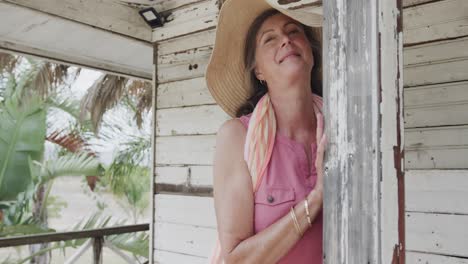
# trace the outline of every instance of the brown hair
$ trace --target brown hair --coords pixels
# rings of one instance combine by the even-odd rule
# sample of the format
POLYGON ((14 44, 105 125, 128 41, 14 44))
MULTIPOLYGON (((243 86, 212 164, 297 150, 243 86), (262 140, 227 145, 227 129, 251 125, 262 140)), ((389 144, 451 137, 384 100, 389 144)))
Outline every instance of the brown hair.
MULTIPOLYGON (((238 117, 251 113, 260 99, 267 93, 268 89, 266 85, 261 84, 259 80, 256 77, 254 72, 255 62, 256 36, 264 21, 268 18, 279 13, 281 13, 275 9, 270 9, 265 11, 257 17, 249 28, 246 38, 244 52, 244 64, 246 71, 246 73, 249 77, 249 83, 251 87, 251 95, 244 104, 240 106, 236 113, 236 117, 238 117)), ((311 28, 299 23, 302 27, 309 42, 311 47, 315 63, 311 72, 311 82, 312 92, 322 97, 322 87, 320 66, 321 64, 321 46, 319 41, 314 38, 311 28)))

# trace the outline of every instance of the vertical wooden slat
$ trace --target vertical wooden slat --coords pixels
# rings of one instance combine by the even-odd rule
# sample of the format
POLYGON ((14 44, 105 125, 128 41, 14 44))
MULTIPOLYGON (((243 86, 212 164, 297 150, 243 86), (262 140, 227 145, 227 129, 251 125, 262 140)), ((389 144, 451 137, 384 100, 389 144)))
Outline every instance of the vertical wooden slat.
POLYGON ((103 242, 103 237, 97 237, 93 238, 93 264, 102 264, 103 262, 102 254, 103 242))
POLYGON ((149 259, 149 263, 154 263, 154 259, 155 239, 154 235, 155 233, 154 227, 155 227, 154 219, 155 213, 155 190, 154 186, 156 175, 156 121, 157 113, 158 105, 157 107, 158 84, 157 73, 158 43, 154 43, 153 48, 153 63, 154 67, 152 81, 153 79, 152 104, 152 124, 151 147, 152 154, 151 157, 151 192, 150 190, 151 212, 152 219, 150 222, 150 228, 149 259))
POLYGON ((401 78, 402 61, 400 56, 402 49, 401 23, 400 19, 401 1, 362 1, 330 0, 324 2, 324 90, 325 116, 329 138, 326 161, 324 209, 324 263, 404 263, 399 241, 405 237, 399 237, 399 211, 403 206, 399 183, 403 181, 401 172, 402 144, 401 136, 402 122, 401 78), (388 204, 390 212, 382 213, 388 204))
POLYGON ((403 15, 402 0, 389 1, 385 0, 380 0, 378 13, 379 55, 379 90, 381 95, 380 102, 380 129, 381 133, 380 142, 381 166, 380 193, 380 225, 381 263, 405 263, 405 223, 404 168, 404 152, 403 87, 403 15))

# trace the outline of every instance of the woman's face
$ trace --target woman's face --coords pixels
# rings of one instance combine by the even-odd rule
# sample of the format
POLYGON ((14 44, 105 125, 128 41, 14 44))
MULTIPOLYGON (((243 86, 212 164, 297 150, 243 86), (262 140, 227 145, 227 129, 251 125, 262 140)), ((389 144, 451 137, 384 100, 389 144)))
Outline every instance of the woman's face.
POLYGON ((284 81, 286 77, 292 80, 296 80, 299 78, 309 78, 310 84, 310 75, 314 62, 311 47, 302 27, 298 22, 282 14, 276 14, 266 19, 260 28, 256 36, 255 67, 255 74, 259 80, 264 80, 268 83, 279 81, 284 81))

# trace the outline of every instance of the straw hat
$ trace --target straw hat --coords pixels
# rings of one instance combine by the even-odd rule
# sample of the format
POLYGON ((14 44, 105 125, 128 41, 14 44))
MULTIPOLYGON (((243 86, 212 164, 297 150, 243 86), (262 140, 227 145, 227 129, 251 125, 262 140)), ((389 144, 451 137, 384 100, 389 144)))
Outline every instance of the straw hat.
POLYGON ((316 13, 301 11, 303 10, 289 10, 277 3, 283 0, 227 0, 222 6, 219 17, 214 48, 207 68, 205 77, 211 94, 215 100, 225 112, 234 117, 237 110, 248 99, 251 94, 249 80, 243 60, 245 40, 248 31, 255 18, 265 11, 269 9, 273 8, 299 22, 307 26, 317 28, 313 31, 320 35, 320 30, 316 30, 321 26, 323 18, 321 8, 314 8, 316 13))

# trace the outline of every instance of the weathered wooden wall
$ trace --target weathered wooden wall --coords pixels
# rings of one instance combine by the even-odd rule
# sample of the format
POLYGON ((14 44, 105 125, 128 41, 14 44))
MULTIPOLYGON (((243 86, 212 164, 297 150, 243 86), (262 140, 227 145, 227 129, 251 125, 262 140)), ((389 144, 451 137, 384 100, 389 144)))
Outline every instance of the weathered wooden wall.
POLYGON ((330 143, 327 150, 324 201, 324 264, 345 263, 404 263, 404 181, 402 168, 403 136, 402 96, 403 84, 400 73, 403 67, 401 58, 403 37, 401 27, 402 10, 397 1, 362 1, 331 0, 323 2, 324 12, 324 106, 326 128, 330 143))
POLYGON ((468 263, 468 170, 468 2, 464 0, 447 0, 439 1, 417 0, 406 0, 404 12, 404 94, 405 120, 406 200, 406 228, 407 263, 424 263, 431 264, 442 263, 453 264, 468 263))
POLYGON ((215 243, 216 235, 216 223, 212 198, 212 162, 215 145, 216 131, 228 117, 215 103, 206 86, 204 74, 214 43, 216 22, 219 11, 219 2, 214 0, 185 0, 183 1, 160 1, 159 11, 163 10, 162 14, 169 20, 164 27, 154 30, 153 39, 157 43, 157 61, 156 140, 155 182, 157 183, 155 196, 154 257, 155 263, 206 263, 215 243))
MULTIPOLYGON (((468 16, 466 0, 403 0, 404 10, 404 98, 405 132, 406 204, 406 221, 407 263, 449 263, 466 264, 468 255, 466 226, 468 222, 468 83, 468 16)), ((163 186, 160 190, 185 192, 181 195, 162 193, 155 195, 155 263, 205 263, 214 243, 216 226, 210 189, 212 182, 212 157, 215 145, 215 133, 222 122, 228 118, 214 102, 207 89, 204 79, 204 73, 213 45, 218 3, 213 0, 173 0, 156 2, 165 15, 172 14, 164 29, 156 29, 153 33, 153 40, 158 41, 157 76, 158 81, 155 180, 163 186)))

